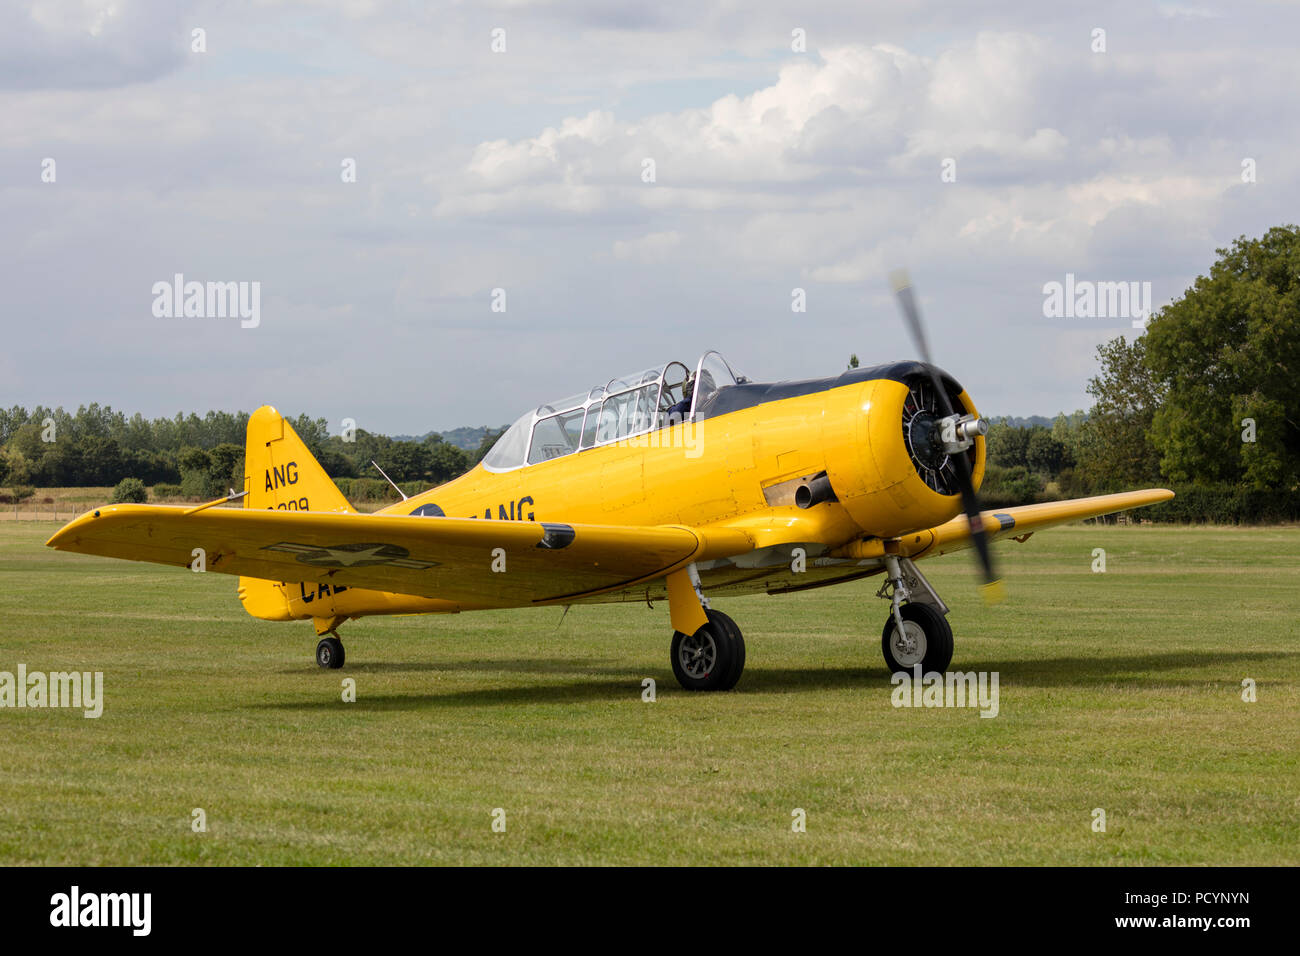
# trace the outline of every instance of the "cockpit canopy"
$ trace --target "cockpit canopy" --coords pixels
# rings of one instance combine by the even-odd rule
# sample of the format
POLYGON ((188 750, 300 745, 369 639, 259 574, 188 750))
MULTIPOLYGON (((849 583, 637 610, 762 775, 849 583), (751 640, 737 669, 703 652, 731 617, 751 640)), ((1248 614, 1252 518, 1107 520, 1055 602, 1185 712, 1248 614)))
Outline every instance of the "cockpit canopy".
POLYGON ((484 468, 497 473, 531 465, 628 438, 694 418, 697 408, 723 388, 749 381, 736 373, 717 351, 707 351, 700 359, 693 372, 684 364, 676 361, 630 375, 620 376, 590 390, 556 402, 547 403, 522 415, 501 437, 483 459, 484 468))

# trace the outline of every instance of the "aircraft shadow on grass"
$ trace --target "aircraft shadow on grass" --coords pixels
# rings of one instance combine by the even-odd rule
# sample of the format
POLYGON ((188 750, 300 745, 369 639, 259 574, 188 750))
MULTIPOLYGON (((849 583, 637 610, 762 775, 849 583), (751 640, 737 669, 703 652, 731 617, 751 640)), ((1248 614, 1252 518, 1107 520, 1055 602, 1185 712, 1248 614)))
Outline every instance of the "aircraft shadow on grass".
MULTIPOLYGON (((494 671, 521 673, 590 674, 631 675, 628 665, 610 664, 593 664, 588 659, 547 657, 543 658, 507 658, 476 661, 451 661, 447 662, 429 661, 391 662, 380 661, 349 664, 346 671, 340 672, 338 676, 343 677, 371 673, 494 671)), ((302 675, 309 672, 309 668, 291 667, 280 670, 283 675, 302 675)))
MULTIPOLYGON (((621 675, 619 679, 581 678, 561 682, 453 691, 445 693, 366 695, 363 691, 349 707, 372 711, 592 702, 640 699, 641 680, 650 675, 668 694, 680 695, 667 673, 637 673, 627 667, 604 665, 592 666, 576 658, 521 658, 479 662, 364 663, 350 670, 352 677, 379 672, 495 671, 508 673, 621 675)), ((1027 661, 962 661, 954 670, 999 671, 1001 687, 1095 687, 1120 680, 1132 686, 1153 689, 1201 685, 1214 680, 1236 687, 1241 678, 1253 676, 1249 668, 1274 660, 1298 656, 1294 651, 1236 651, 1232 652, 1176 652, 1108 657, 1061 657, 1027 661), (1163 680, 1152 676, 1151 672, 1213 667, 1227 669, 1218 674, 1163 680)), ((738 694, 816 692, 830 689, 885 690, 890 686, 883 668, 757 668, 748 669, 738 694)), ((331 710, 341 707, 336 697, 323 700, 269 703, 254 706, 274 710, 331 710)), ((285 673, 307 673, 305 668, 285 673)))

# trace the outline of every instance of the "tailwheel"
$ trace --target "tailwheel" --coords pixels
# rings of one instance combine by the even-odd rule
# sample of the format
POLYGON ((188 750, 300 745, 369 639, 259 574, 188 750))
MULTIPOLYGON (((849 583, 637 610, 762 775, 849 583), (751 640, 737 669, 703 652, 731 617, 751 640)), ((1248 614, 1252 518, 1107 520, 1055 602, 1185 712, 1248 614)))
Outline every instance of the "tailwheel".
POLYGON ((316 662, 321 668, 330 669, 337 669, 343 667, 345 660, 345 652, 342 642, 336 637, 328 636, 320 640, 316 648, 316 662))
POLYGON ((954 648, 953 633, 944 615, 929 605, 920 603, 906 603, 899 608, 905 633, 901 633, 892 614, 886 620, 882 635, 882 649, 886 664, 891 672, 911 672, 919 663, 922 673, 945 672, 951 661, 954 648))
POLYGON ((682 687, 688 690, 712 691, 732 689, 739 680, 745 664, 745 645, 740 629, 729 616, 713 609, 707 609, 708 623, 691 635, 674 631, 670 653, 673 672, 682 687))

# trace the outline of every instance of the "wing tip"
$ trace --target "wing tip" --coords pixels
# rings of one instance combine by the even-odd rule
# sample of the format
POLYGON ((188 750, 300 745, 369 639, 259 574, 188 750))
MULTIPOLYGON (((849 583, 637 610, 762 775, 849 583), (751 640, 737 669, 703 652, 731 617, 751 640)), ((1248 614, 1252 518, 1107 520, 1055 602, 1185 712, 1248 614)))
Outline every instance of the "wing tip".
POLYGON ((1143 496, 1146 499, 1143 506, 1146 504, 1153 504, 1165 501, 1171 500, 1176 497, 1175 492, 1169 489, 1159 488, 1152 488, 1132 493, 1143 496))
POLYGON ((77 542, 77 533, 99 519, 125 514, 156 513, 160 511, 172 511, 183 510, 181 506, 123 503, 102 506, 86 512, 71 520, 57 531, 45 542, 45 546, 58 550, 74 551, 79 549, 70 546, 77 542))
POLYGON ((81 514, 64 525, 59 529, 45 542, 45 546, 58 550, 73 550, 70 545, 75 538, 76 532, 89 522, 100 516, 102 509, 97 509, 81 514))

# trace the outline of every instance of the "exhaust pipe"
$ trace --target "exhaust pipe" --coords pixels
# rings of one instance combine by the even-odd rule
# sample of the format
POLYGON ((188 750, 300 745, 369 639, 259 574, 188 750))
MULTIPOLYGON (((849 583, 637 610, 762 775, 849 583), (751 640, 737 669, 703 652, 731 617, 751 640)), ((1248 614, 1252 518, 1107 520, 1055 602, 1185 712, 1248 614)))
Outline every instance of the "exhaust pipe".
POLYGON ((833 490, 826 472, 822 472, 801 483, 795 493, 795 503, 798 508, 807 509, 824 502, 839 501, 833 490))

